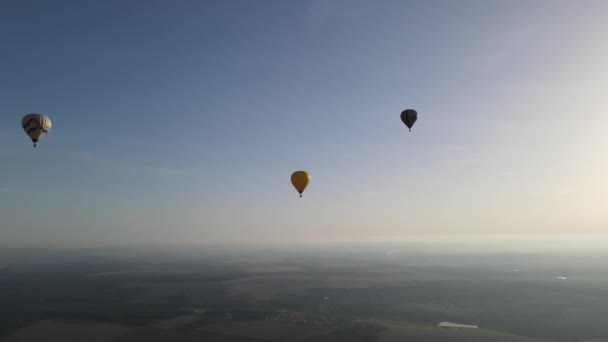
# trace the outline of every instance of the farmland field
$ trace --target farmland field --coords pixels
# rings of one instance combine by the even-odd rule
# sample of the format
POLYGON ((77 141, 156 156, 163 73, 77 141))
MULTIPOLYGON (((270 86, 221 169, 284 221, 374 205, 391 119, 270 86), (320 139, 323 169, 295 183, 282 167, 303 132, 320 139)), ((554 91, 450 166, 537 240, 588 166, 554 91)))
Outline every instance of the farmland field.
POLYGON ((264 340, 281 341, 286 341, 293 340, 294 336, 301 338, 310 336, 320 334, 330 329, 330 326, 324 325, 302 324, 298 324, 287 322, 259 320, 257 321, 248 321, 222 322, 215 324, 202 326, 198 330, 220 334, 262 339, 264 340))
POLYGON ((77 341, 106 342, 131 330, 130 328, 117 325, 104 323, 84 324, 72 324, 63 322, 47 320, 43 320, 17 332, 3 341, 10 342, 45 341, 52 342, 77 341))
POLYGON ((135 255, 125 252, 56 252, 52 258, 31 252, 4 257, 0 280, 0 340, 10 342, 82 340, 103 342, 207 340, 214 341, 286 341, 325 342, 338 340, 388 342, 410 339, 465 341, 533 342, 546 341, 568 342, 599 341, 608 337, 608 327, 605 322, 608 299, 608 257, 600 255, 563 257, 559 255, 486 255, 479 259, 466 254, 452 255, 412 255, 387 258, 384 253, 284 253, 280 258, 271 253, 231 254, 164 253, 162 260, 142 250, 135 255), (479 329, 438 328, 437 324, 444 321, 478 325, 479 329), (556 274, 567 274, 567 280, 556 279, 556 274))

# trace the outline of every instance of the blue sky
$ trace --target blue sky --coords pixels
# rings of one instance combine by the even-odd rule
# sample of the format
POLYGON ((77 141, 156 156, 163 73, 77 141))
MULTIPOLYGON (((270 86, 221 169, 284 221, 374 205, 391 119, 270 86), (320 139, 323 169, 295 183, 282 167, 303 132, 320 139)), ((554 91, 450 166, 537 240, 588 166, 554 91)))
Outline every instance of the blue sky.
POLYGON ((0 239, 8 243, 68 243, 76 244, 157 243, 288 242, 388 238, 416 235, 534 233, 603 233, 608 220, 605 200, 607 163, 600 156, 608 147, 605 91, 608 87, 607 51, 604 36, 608 29, 608 3, 601 1, 570 2, 566 1, 182 1, 5 1, 0 4, 0 88, 2 108, 0 112, 0 239), (35 151, 19 126, 21 115, 37 111, 51 116, 54 128, 35 151), (288 182, 290 173, 301 168, 312 173, 312 183, 301 200, 288 182), (410 134, 399 120, 400 110, 412 107, 419 111, 420 119, 410 134))

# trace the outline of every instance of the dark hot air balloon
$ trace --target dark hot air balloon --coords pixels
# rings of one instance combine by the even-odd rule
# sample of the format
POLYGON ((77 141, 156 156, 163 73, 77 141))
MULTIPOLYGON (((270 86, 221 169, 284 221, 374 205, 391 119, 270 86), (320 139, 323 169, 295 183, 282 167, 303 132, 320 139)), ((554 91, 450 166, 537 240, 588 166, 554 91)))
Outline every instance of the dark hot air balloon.
POLYGON ((401 117, 400 115, 402 122, 408 127, 409 131, 410 131, 417 119, 418 115, 417 111, 412 109, 407 109, 403 111, 402 110, 401 117))

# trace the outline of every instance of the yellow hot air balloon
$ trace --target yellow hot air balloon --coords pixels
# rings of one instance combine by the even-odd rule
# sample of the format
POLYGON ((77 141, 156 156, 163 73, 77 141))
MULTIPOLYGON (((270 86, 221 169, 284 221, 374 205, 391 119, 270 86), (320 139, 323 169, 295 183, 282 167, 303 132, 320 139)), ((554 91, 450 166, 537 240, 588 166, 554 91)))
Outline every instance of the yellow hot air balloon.
POLYGON ((291 176, 291 181, 293 185, 299 193, 302 198, 302 194, 305 189, 309 184, 311 180, 311 176, 305 171, 295 171, 291 176))

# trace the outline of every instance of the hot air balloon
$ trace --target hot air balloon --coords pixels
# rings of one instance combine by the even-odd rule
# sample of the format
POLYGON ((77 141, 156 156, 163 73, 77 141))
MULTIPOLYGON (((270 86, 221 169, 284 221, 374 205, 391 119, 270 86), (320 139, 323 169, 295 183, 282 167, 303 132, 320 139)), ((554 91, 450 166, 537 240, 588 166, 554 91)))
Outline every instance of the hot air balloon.
POLYGON ((291 176, 291 181, 296 190, 299 192, 301 198, 303 192, 310 182, 311 178, 311 176, 305 171, 295 171, 291 176))
POLYGON ((401 112, 401 119, 408 128, 410 132, 412 127, 413 126, 417 119, 418 114, 416 110, 411 109, 407 109, 401 112))
POLYGON ((33 113, 24 116, 21 123, 23 129, 30 138, 34 144, 34 147, 36 147, 36 143, 40 140, 47 134, 48 134, 52 126, 50 118, 44 115, 40 114, 33 113))

